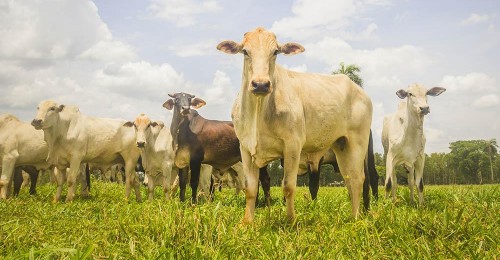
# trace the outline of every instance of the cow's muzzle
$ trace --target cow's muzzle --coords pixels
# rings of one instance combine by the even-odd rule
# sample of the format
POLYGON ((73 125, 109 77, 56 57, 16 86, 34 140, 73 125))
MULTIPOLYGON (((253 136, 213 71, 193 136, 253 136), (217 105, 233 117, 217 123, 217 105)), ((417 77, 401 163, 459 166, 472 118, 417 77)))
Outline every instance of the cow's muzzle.
POLYGON ((430 113, 430 109, 429 106, 425 106, 427 107, 420 107, 420 114, 422 115, 426 115, 430 113))
POLYGON ((252 81, 251 83, 252 87, 251 92, 252 90, 252 93, 257 95, 262 94, 268 94, 270 91, 270 81, 252 81))
POLYGON ((34 126, 34 128, 38 130, 42 129, 43 125, 43 120, 41 119, 33 119, 31 123, 32 126, 34 126))

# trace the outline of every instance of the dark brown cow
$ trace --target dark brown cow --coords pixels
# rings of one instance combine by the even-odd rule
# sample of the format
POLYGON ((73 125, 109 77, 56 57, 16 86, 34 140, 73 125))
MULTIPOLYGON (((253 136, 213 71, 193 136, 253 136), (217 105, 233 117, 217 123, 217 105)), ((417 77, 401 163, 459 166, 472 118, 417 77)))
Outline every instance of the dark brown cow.
MULTIPOLYGON (((179 169, 180 195, 182 202, 185 198, 185 190, 187 182, 187 171, 190 166, 191 174, 190 184, 192 189, 192 201, 196 203, 196 195, 199 181, 200 169, 202 163, 211 165, 216 169, 222 172, 226 171, 229 167, 241 160, 240 147, 240 143, 236 136, 232 122, 228 121, 207 120, 190 107, 197 109, 207 104, 201 99, 197 98, 193 95, 184 93, 169 94, 172 99, 167 100, 162 106, 169 110, 173 110, 173 117, 170 130, 173 138, 173 144, 176 151, 175 164, 179 169)), ((262 184, 264 190, 267 206, 270 202, 270 179, 266 167, 261 167, 259 178, 262 184)))

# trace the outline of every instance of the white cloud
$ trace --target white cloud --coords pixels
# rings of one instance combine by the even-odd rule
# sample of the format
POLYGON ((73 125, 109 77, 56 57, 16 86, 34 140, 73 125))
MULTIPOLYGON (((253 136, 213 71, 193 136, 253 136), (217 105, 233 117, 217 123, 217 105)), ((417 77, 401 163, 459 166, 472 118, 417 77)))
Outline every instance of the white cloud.
POLYGON ((178 73, 171 65, 167 64, 155 65, 144 61, 139 62, 128 62, 124 64, 110 63, 103 69, 96 73, 94 80, 91 84, 115 93, 127 96, 148 98, 154 100, 160 101, 166 98, 168 93, 173 92, 178 89, 185 88, 185 82, 182 74, 178 73))
POLYGON ((470 25, 485 22, 489 20, 490 18, 490 16, 486 14, 482 15, 476 14, 477 13, 472 13, 469 17, 465 19, 460 22, 460 25, 470 25))
POLYGON ((488 94, 490 95, 486 95, 482 96, 474 101, 472 104, 473 107, 480 108, 486 108, 498 106, 500 103, 500 99, 498 95, 496 94, 488 94))
POLYGON ((216 53, 216 48, 213 46, 217 46, 217 42, 214 40, 204 40, 203 42, 195 43, 196 44, 186 45, 187 44, 173 46, 169 47, 169 50, 173 51, 176 55, 180 57, 184 57, 203 56, 208 54, 212 54, 216 53))
POLYGON ((463 76, 456 76, 448 75, 444 76, 439 85, 446 88, 451 92, 464 92, 475 93, 488 91, 492 91, 496 89, 496 79, 493 78, 483 73, 473 72, 463 76))
POLYGON ((193 0, 154 0, 149 6, 149 10, 152 12, 153 16, 158 18, 165 19, 172 22, 177 26, 182 27, 193 25, 196 23, 196 16, 205 13, 215 12, 221 9, 220 8, 215 0, 203 0, 199 1, 193 0))
POLYGON ((93 2, 89 1, 17 1, 11 0, 5 3, 7 11, 0 14, 0 24, 2 24, 0 31, 0 57, 27 59, 53 59, 72 58, 96 44, 99 40, 112 38, 110 31, 97 14, 97 9, 93 2))
POLYGON ((138 58, 131 46, 127 44, 120 41, 113 40, 111 41, 108 40, 104 41, 100 41, 76 57, 82 59, 87 59, 99 61, 125 61, 134 60, 138 58))
POLYGON ((392 88, 402 86, 394 86, 401 83, 400 76, 418 73, 424 71, 432 62, 431 58, 425 53, 423 49, 412 45, 404 45, 399 47, 389 48, 361 49, 355 49, 347 42, 339 38, 325 37, 323 40, 316 43, 307 44, 305 55, 330 65, 331 71, 336 70, 340 61, 349 64, 356 64, 361 67, 365 81, 369 81, 371 86, 374 84, 380 85, 374 87, 392 88))
POLYGON ((357 8, 353 0, 344 0, 336 1, 335 4, 327 0, 297 0, 292 7, 293 16, 282 18, 281 20, 274 22, 270 30, 283 37, 290 37, 303 39, 316 34, 326 29, 333 30, 337 30, 349 24, 348 18, 354 15, 357 8))

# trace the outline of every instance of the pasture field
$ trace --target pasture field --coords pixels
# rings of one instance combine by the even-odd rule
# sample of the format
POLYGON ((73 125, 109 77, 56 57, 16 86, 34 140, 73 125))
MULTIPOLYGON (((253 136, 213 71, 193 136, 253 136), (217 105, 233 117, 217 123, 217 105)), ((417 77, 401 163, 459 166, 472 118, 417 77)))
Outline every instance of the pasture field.
POLYGON ((217 193, 214 201, 200 203, 196 206, 180 202, 177 197, 170 201, 162 200, 159 187, 154 202, 125 202, 124 197, 124 187, 116 184, 93 181, 90 199, 77 197, 73 203, 51 203, 56 187, 50 184, 39 186, 37 196, 29 196, 26 188, 22 190, 19 198, 0 202, 0 259, 34 258, 105 259, 260 259, 422 259, 500 259, 500 185, 466 186, 436 186, 426 187, 426 205, 420 208, 408 202, 409 193, 407 187, 399 187, 399 201, 394 205, 382 196, 377 203, 372 203, 372 210, 356 220, 350 216, 350 202, 345 188, 321 187, 316 202, 309 199, 307 188, 298 188, 296 203, 297 219, 293 223, 286 221, 281 189, 277 187, 272 188, 273 203, 271 207, 257 209, 255 224, 247 226, 240 224, 244 209, 244 194, 235 195, 233 190, 226 189, 217 193))

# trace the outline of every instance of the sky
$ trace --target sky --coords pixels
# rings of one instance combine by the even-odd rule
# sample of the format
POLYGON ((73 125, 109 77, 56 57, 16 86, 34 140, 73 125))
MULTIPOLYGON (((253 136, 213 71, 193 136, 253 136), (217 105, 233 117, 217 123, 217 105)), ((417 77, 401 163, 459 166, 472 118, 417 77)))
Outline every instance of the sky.
POLYGON ((383 117, 395 111, 400 100, 395 92, 417 82, 429 88, 439 86, 448 89, 441 96, 427 98, 432 112, 425 118, 424 129, 427 138, 426 153, 449 151, 449 142, 460 140, 500 138, 500 0, 457 0, 362 0, 258 0, 161 0, 139 1, 107 0, 0 0, 0 113, 11 113, 26 121, 32 121, 39 102, 46 99, 79 106, 82 113, 93 116, 131 120, 141 113, 149 115, 151 119, 170 122, 172 113, 162 107, 169 93, 187 92, 205 100, 207 105, 197 111, 207 119, 230 120, 231 107, 241 84, 243 57, 239 55, 228 55, 216 50, 217 44, 224 40, 241 41, 245 32, 261 26, 275 33, 279 43, 296 42, 305 47, 305 53, 293 56, 279 56, 276 62, 294 71, 328 73, 338 69, 340 62, 360 66, 365 89, 374 105, 372 126, 376 152, 383 152, 380 139, 383 117))

